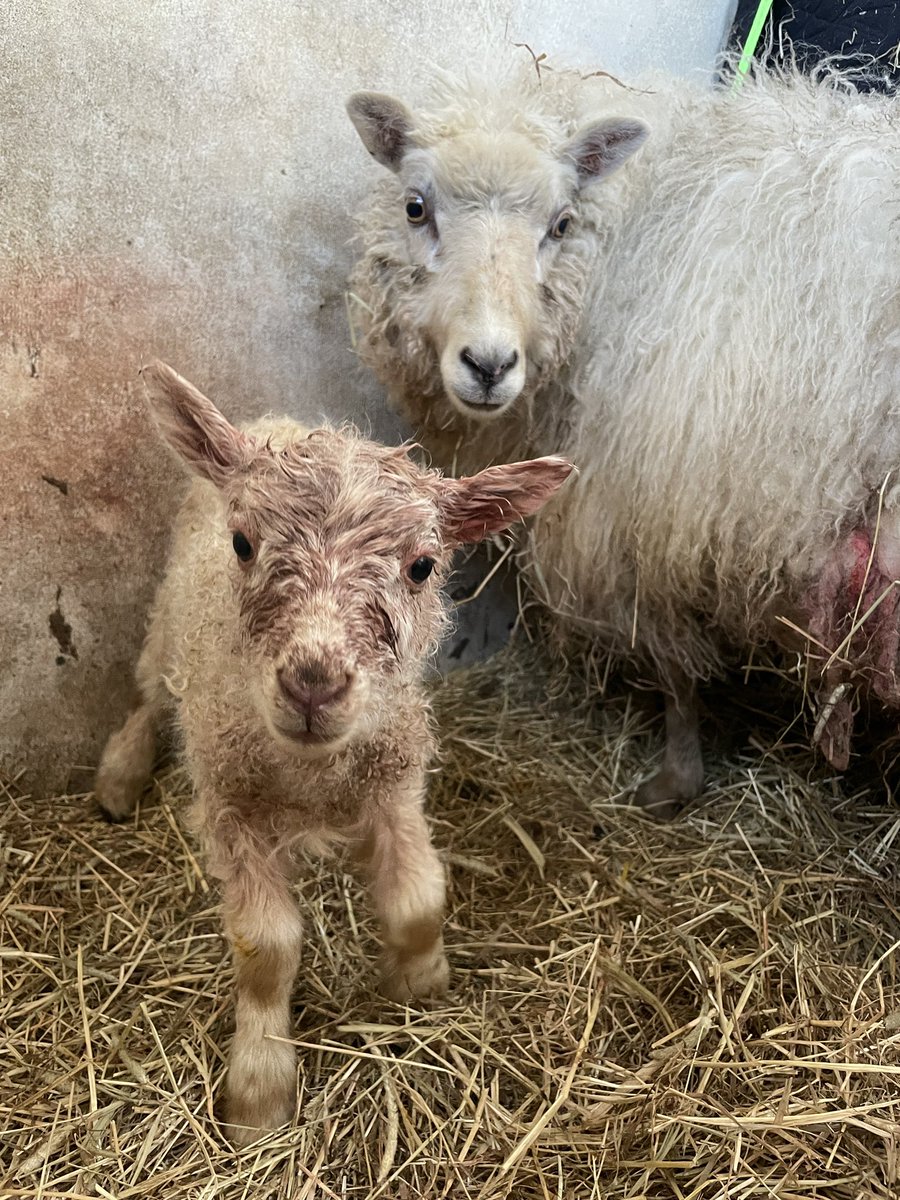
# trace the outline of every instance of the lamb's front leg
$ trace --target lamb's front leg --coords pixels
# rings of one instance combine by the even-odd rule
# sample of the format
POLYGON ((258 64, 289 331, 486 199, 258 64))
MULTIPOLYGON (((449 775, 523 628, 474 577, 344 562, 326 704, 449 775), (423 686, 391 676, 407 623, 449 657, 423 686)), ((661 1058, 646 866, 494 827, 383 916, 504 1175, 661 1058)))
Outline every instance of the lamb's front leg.
POLYGON ((293 1045, 274 1039, 290 1037, 290 997, 300 958, 302 928, 299 912, 286 878, 279 872, 273 858, 247 852, 239 865, 233 865, 225 878, 223 902, 225 927, 233 952, 236 993, 235 1032, 228 1067, 225 1116, 228 1136, 238 1148, 258 1138, 263 1130, 275 1129, 292 1120, 296 1099, 296 1055, 293 1045))
POLYGON ((440 995, 447 990, 449 967, 444 952, 442 931, 445 897, 445 881, 443 868, 434 850, 422 808, 423 780, 418 777, 397 791, 391 803, 379 813, 369 833, 363 852, 369 874, 372 898, 381 925, 384 944, 382 967, 382 992, 391 999, 402 1001, 410 998, 440 995))

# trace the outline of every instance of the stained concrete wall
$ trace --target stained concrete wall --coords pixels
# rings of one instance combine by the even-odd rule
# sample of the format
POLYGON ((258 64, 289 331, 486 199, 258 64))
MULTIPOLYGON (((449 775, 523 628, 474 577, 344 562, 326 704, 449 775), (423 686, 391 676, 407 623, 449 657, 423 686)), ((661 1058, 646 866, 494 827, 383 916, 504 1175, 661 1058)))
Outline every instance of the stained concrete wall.
POLYGON ((0 768, 24 774, 31 787, 87 786, 99 747, 129 703, 131 673, 146 610, 161 568, 167 524, 180 489, 179 476, 148 430, 136 374, 142 359, 161 355, 215 397, 235 419, 278 408, 312 421, 321 413, 365 420, 383 437, 398 435, 375 385, 355 365, 343 305, 352 209, 376 175, 343 114, 343 98, 355 88, 374 87, 416 97, 429 63, 463 65, 486 46, 524 42, 559 59, 629 75, 645 64, 708 72, 733 6, 730 0, 518 0, 458 0, 454 5, 418 6, 395 0, 341 0, 246 4, 243 0, 26 0, 7 2, 0 28, 0 746, 0 768))

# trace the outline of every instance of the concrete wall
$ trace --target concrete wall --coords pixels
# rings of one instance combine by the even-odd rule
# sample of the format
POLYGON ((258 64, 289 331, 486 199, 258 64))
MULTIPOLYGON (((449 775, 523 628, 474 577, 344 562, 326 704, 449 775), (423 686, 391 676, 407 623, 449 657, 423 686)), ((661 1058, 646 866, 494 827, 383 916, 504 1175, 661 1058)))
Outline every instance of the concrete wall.
POLYGON ((163 356, 240 419, 274 407, 314 420, 319 413, 367 419, 381 436, 397 436, 376 387, 354 364, 342 290, 350 258, 350 213, 375 174, 343 113, 343 98, 357 87, 375 87, 415 97, 429 59, 447 67, 465 63, 486 44, 519 41, 563 59, 628 75, 642 66, 667 64, 676 71, 708 70, 730 16, 731 0, 634 0, 626 7, 614 0, 458 0, 454 5, 418 6, 395 0, 338 0, 248 4, 240 0, 17 0, 7 2, 0 28, 0 413, 0 768, 24 772, 32 787, 88 786, 98 749, 129 703, 130 673, 164 551, 167 523, 178 494, 179 476, 148 430, 136 376, 142 358, 163 356))

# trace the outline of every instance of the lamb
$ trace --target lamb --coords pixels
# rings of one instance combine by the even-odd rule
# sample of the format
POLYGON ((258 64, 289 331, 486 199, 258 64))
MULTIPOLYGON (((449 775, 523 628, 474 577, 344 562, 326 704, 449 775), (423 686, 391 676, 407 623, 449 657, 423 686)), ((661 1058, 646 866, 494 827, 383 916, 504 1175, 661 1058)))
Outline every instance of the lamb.
POLYGON ((600 71, 591 77, 528 67, 528 75, 496 69, 493 82, 440 77, 430 103, 415 115, 402 101, 371 91, 350 98, 348 112, 369 153, 389 170, 361 213, 361 252, 350 282, 360 353, 437 462, 453 470, 549 452, 577 454, 580 476, 535 522, 525 557, 528 576, 564 631, 579 630, 665 692, 667 741, 662 769, 639 788, 636 799, 666 817, 702 790, 704 771, 698 726, 697 687, 755 645, 774 642, 801 653, 821 707, 814 739, 838 770, 848 763, 854 699, 864 691, 892 708, 899 706, 897 581, 900 573, 900 98, 858 94, 839 72, 756 74, 737 93, 658 75, 632 89, 600 71))
POLYGON ((221 881, 225 930, 234 954, 236 1027, 228 1070, 225 1121, 238 1147, 291 1119, 295 1102, 295 1053, 289 1037, 290 992, 300 958, 301 920, 291 888, 299 850, 346 847, 367 872, 384 939, 383 991, 396 1000, 440 994, 449 982, 441 930, 445 882, 422 812, 425 769, 434 747, 423 680, 424 665, 448 621, 441 590, 453 548, 499 531, 535 512, 564 482, 572 466, 558 456, 493 468, 459 481, 413 464, 406 447, 384 448, 347 429, 307 431, 289 419, 264 419, 240 432, 198 391, 163 363, 145 368, 152 414, 162 436, 197 477, 177 519, 168 569, 158 593, 136 674, 142 702, 107 744, 96 778, 96 798, 109 817, 121 821, 131 813, 153 765, 157 727, 171 692, 196 793, 190 821, 202 840, 210 873, 221 881))

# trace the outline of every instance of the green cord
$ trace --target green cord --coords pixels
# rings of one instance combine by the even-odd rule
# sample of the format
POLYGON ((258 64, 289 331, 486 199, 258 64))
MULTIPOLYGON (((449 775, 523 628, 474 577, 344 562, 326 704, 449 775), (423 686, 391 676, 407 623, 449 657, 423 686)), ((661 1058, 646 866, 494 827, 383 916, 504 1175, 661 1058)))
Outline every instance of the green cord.
POLYGON ((760 0, 758 7, 742 50, 732 91, 737 91, 743 82, 743 77, 747 74, 764 25, 772 6, 773 0, 760 0))

